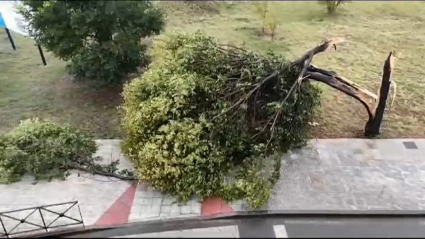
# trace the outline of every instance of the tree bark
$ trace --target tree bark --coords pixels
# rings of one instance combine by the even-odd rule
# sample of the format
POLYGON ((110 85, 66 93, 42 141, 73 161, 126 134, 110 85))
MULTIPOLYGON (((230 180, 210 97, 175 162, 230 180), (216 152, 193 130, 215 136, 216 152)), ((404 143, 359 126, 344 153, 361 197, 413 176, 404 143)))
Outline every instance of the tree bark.
POLYGON ((391 80, 392 70, 394 66, 394 53, 390 52, 388 57, 384 64, 382 81, 380 89, 380 95, 378 103, 376 109, 375 109, 373 118, 369 120, 366 124, 365 129, 365 136, 375 136, 380 134, 380 128, 385 110, 387 100, 390 88, 391 80))
POLYGON ((337 73, 319 68, 311 64, 311 61, 315 54, 323 52, 327 50, 333 45, 336 51, 336 44, 344 41, 340 38, 337 38, 324 41, 314 48, 303 55, 303 56, 292 62, 292 65, 300 69, 302 77, 309 79, 318 81, 328 85, 359 101, 366 109, 369 117, 365 127, 365 136, 375 136, 380 134, 380 127, 385 109, 391 82, 391 75, 394 64, 395 57, 393 52, 390 53, 384 65, 383 76, 380 91, 380 97, 376 109, 373 109, 369 102, 371 98, 375 101, 379 99, 376 95, 369 91, 360 87, 356 84, 338 75, 337 73), (305 67, 306 63, 308 65, 307 70, 305 67))

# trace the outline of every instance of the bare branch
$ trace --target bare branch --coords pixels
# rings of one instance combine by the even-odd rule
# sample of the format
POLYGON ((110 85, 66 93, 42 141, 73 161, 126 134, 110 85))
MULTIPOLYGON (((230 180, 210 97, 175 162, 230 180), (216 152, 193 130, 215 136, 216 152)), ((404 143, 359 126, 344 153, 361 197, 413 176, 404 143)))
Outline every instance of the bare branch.
POLYGON ((340 76, 335 72, 326 70, 319 68, 312 64, 311 64, 309 68, 309 71, 317 72, 334 77, 337 80, 347 85, 348 85, 358 91, 372 98, 376 101, 378 99, 377 95, 373 93, 368 90, 361 88, 360 86, 353 82, 341 76, 340 76))
POLYGON ((294 61, 292 63, 293 66, 302 65, 306 60, 319 53, 324 52, 330 48, 333 45, 336 51, 336 44, 338 44, 344 41, 344 39, 342 38, 334 38, 332 39, 328 39, 323 41, 322 43, 306 53, 301 57, 294 61))
POLYGON ((255 88, 253 89, 246 95, 233 105, 223 112, 214 117, 212 120, 214 120, 238 106, 245 102, 249 97, 268 81, 271 79, 272 79, 278 75, 278 73, 276 72, 266 77, 259 83, 257 83, 255 88))
POLYGON ((112 177, 117 178, 123 180, 129 180, 131 181, 138 180, 134 177, 132 177, 120 175, 115 173, 111 173, 103 171, 92 169, 87 168, 76 164, 74 163, 68 163, 67 166, 70 169, 74 169, 86 172, 103 176, 112 177))
POLYGON ((307 71, 308 77, 310 79, 318 81, 326 84, 354 98, 360 102, 366 109, 370 120, 371 119, 373 118, 373 114, 370 105, 366 102, 368 101, 357 92, 353 91, 350 87, 334 78, 334 77, 317 72, 313 72, 307 71))

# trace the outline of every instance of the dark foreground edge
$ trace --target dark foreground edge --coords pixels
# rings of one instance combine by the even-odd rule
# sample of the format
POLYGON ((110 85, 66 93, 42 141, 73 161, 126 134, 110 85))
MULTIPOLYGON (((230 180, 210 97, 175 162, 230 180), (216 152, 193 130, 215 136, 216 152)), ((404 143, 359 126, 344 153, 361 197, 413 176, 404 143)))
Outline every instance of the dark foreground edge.
POLYGON ((28 237, 36 238, 43 237, 43 238, 64 237, 82 237, 103 236, 107 235, 116 236, 134 234, 146 233, 177 230, 181 230, 197 228, 204 228, 214 226, 225 226, 237 224, 244 220, 274 220, 278 219, 289 220, 299 219, 320 220, 324 220, 377 219, 375 220, 390 219, 406 220, 415 219, 425 219, 425 211, 387 211, 383 210, 377 211, 294 211, 257 211, 239 212, 210 216, 190 217, 186 217, 162 220, 153 220, 109 226, 87 226, 84 228, 75 228, 45 233, 34 234, 28 237))

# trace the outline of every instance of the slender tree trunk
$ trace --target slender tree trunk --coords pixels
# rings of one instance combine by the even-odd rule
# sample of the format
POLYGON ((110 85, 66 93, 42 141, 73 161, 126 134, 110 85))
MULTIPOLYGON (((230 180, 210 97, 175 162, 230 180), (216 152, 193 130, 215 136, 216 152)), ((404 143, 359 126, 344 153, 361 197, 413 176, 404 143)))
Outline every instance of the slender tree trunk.
POLYGON ((385 62, 383 69, 383 74, 378 103, 374 113, 374 117, 367 122, 365 128, 365 136, 375 136, 380 134, 380 128, 382 121, 384 113, 389 92, 390 88, 392 70, 394 66, 394 57, 392 51, 385 62))

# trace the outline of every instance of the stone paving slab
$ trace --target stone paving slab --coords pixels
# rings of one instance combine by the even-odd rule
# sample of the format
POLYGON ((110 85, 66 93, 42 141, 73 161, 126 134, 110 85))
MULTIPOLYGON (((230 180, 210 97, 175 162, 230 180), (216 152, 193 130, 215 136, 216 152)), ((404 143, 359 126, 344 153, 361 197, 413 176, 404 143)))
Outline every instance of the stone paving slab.
MULTIPOLYGON (((196 199, 191 200, 184 205, 178 205, 175 198, 164 195, 160 192, 149 187, 143 184, 139 184, 137 187, 128 221, 132 222, 148 220, 154 220, 166 218, 170 218, 190 216, 196 216, 200 215, 201 205, 196 199)), ((130 161, 126 159, 120 150, 120 140, 97 140, 99 147, 99 149, 96 155, 111 160, 107 160, 104 162, 108 163, 112 160, 120 160, 119 169, 132 169, 133 165, 130 161)))
POLYGON ((130 215, 128 220, 131 222, 146 220, 172 218, 186 216, 199 216, 201 212, 201 204, 198 200, 194 199, 190 200, 184 205, 178 205, 176 198, 161 194, 160 192, 147 187, 144 185, 139 185, 137 189, 130 215))
MULTIPOLYGON (((308 146, 298 150, 294 150, 282 157, 281 177, 275 187, 268 203, 261 209, 270 210, 402 210, 425 210, 425 139, 388 139, 376 140, 354 139, 324 139, 322 140, 311 140, 308 146)), ((251 210, 245 205, 247 204, 231 204, 235 211, 251 210)))
MULTIPOLYGON (((21 181, 16 183, 5 185, 0 185, 0 212, 25 208, 72 201, 79 201, 82 215, 86 225, 92 225, 107 209, 128 187, 128 182, 117 181, 113 182, 106 182, 104 177, 93 176, 86 174, 81 174, 80 178, 74 172, 66 181, 54 180, 52 182, 40 181, 34 185, 32 177, 26 177, 21 181)), ((80 218, 74 208, 74 210, 68 212, 67 215, 77 218, 80 218)), ((24 218, 31 211, 27 211, 18 213, 17 218, 24 218)), ((52 210, 59 212, 66 210, 63 205, 52 210)), ((10 221, 5 225, 9 227, 17 221, 10 221)), ((46 216, 47 220, 55 215, 51 214, 46 216)), ((20 230, 27 230, 20 225, 20 230)), ((40 220, 40 217, 31 219, 34 220, 40 220)))

